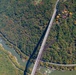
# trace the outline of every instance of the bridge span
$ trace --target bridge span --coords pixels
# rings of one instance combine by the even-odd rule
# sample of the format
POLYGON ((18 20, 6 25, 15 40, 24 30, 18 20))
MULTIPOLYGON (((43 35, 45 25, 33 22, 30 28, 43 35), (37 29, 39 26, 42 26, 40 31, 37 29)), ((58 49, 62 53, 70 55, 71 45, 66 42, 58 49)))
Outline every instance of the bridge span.
POLYGON ((41 56, 43 52, 44 47, 46 43, 46 41, 48 37, 49 33, 53 23, 53 21, 55 17, 57 11, 57 7, 59 0, 57 0, 55 5, 53 14, 48 27, 45 35, 42 43, 40 49, 36 60, 32 71, 31 75, 35 75, 37 69, 41 56))

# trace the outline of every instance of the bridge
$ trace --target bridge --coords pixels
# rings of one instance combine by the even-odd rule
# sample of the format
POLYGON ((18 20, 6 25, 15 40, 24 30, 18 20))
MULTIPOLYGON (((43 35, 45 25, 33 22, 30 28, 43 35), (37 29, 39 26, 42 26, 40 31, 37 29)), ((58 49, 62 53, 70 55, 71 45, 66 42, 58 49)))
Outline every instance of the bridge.
POLYGON ((32 71, 31 75, 35 75, 37 69, 41 56, 43 52, 44 47, 46 43, 46 41, 48 37, 49 33, 53 23, 53 21, 55 17, 57 11, 57 7, 59 0, 57 0, 55 5, 53 14, 48 27, 43 40, 41 46, 36 60, 32 71))

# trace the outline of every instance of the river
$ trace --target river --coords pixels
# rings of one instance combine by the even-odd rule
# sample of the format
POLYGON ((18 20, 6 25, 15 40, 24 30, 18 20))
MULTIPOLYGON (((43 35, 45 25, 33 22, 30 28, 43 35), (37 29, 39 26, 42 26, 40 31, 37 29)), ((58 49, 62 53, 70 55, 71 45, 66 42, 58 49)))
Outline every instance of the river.
POLYGON ((13 48, 11 48, 7 45, 6 45, 4 40, 0 37, 0 43, 3 45, 4 49, 11 52, 13 56, 15 56, 20 64, 20 65, 25 66, 26 62, 23 62, 21 58, 20 57, 13 48))
MULTIPOLYGON (((40 71, 44 71, 41 73, 46 73, 47 71, 47 75, 76 75, 76 71, 59 71, 55 70, 53 71, 50 69, 44 67, 40 69, 42 70, 40 71)), ((4 40, 0 37, 0 42, 3 46, 5 50, 9 51, 13 54, 12 55, 16 56, 17 59, 19 63, 23 66, 27 65, 26 64, 26 62, 23 62, 21 58, 20 57, 13 48, 11 48, 7 45, 6 45, 4 40)))

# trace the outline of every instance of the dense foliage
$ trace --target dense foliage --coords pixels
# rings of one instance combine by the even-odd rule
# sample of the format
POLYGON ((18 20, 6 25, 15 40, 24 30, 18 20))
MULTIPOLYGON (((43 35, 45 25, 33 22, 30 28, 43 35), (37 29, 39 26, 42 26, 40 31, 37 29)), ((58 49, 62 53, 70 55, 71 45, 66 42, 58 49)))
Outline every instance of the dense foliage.
MULTIPOLYGON (((44 30, 48 24, 49 23, 56 0, 39 0, 38 2, 34 2, 37 0, 11 0, 5 1, 7 0, 1 0, 0 3, 0 31, 13 45, 18 47, 22 52, 29 56, 32 52, 38 41, 42 34, 44 30)), ((64 0, 61 0, 61 1, 58 6, 58 10, 57 15, 60 14, 60 18, 55 21, 54 20, 53 26, 51 30, 45 47, 46 47, 44 52, 43 59, 41 60, 46 61, 61 63, 76 63, 76 54, 75 56, 76 50, 76 23, 75 25, 76 19, 76 1, 74 0, 66 0, 64 3, 64 0), (66 15, 61 12, 65 10, 66 10, 73 13, 73 14, 68 13, 67 16, 64 16, 66 15), (63 18, 64 17, 66 18, 63 18)))
POLYGON ((35 5, 34 0, 33 1, 31 0, 11 0, 5 1, 7 0, 1 0, 0 3, 0 30, 5 37, 14 45, 18 47, 21 51, 27 55, 30 55, 32 52, 37 43, 43 32, 43 31, 47 25, 50 19, 52 12, 51 12, 53 8, 53 6, 56 0, 53 1, 53 0, 52 1, 48 0, 39 1, 37 5, 36 3, 35 5))
POLYGON ((75 20, 76 22, 76 16, 75 18, 76 14, 76 1, 74 0, 69 0, 68 2, 68 0, 65 2, 60 2, 56 18, 56 24, 54 24, 50 32, 50 34, 48 38, 47 45, 48 46, 44 53, 43 59, 44 61, 48 61, 56 63, 62 63, 66 64, 67 62, 68 64, 75 63, 76 65, 76 25, 75 20), (54 42, 53 43, 53 44, 50 43, 54 42))

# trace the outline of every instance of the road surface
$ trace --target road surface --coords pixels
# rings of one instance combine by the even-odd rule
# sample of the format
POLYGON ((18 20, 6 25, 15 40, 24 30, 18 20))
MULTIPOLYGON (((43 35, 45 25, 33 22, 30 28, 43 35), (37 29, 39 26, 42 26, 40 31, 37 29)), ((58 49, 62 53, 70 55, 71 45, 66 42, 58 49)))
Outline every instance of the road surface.
MULTIPOLYGON (((44 62, 51 65, 60 66, 69 67, 76 66, 76 64, 60 64, 48 62, 44 62)), ((42 60, 41 62, 43 62, 42 60)))
POLYGON ((31 75, 35 75, 37 68, 38 65, 42 54, 43 52, 44 47, 46 43, 46 41, 48 37, 50 30, 52 26, 53 21, 55 17, 57 11, 56 7, 57 9, 57 5, 59 1, 60 0, 57 0, 56 4, 55 5, 54 12, 51 19, 48 27, 45 35, 41 46, 36 60, 32 71, 31 75))

